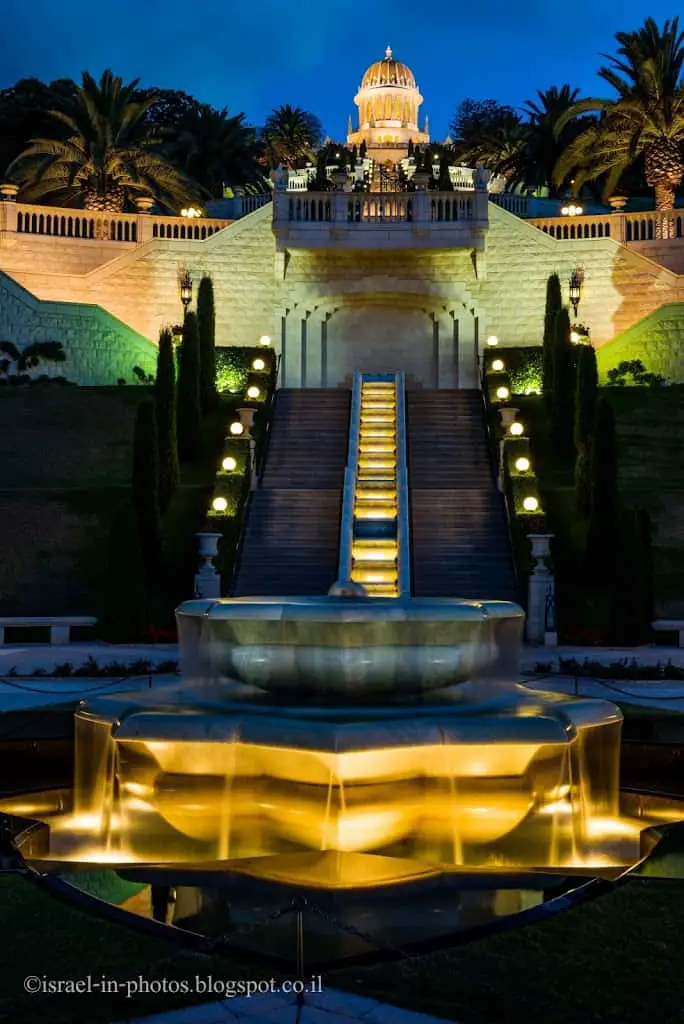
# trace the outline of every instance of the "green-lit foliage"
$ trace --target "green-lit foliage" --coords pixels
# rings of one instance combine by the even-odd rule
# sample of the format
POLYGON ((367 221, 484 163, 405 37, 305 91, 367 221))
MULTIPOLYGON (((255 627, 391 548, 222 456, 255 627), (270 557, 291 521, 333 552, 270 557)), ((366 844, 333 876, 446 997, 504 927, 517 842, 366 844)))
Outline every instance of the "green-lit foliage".
POLYGON ((217 477, 210 504, 209 517, 218 519, 235 517, 240 513, 249 483, 247 474, 222 474, 217 477), (217 499, 224 499, 226 503, 226 508, 215 509, 214 503, 217 499))
POLYGON ((556 317, 562 308, 562 296, 559 276, 555 273, 548 278, 547 287, 543 334, 542 388, 545 397, 550 403, 553 384, 553 359, 556 340, 556 317))
MULTIPOLYGON (((524 350, 516 350, 516 356, 511 358, 509 367, 507 362, 512 394, 520 395, 541 394, 543 386, 543 366, 542 349, 538 347, 531 347, 524 350)), ((505 359, 508 354, 504 349, 501 354, 505 359)))
POLYGON ((178 432, 178 451, 181 461, 196 461, 200 453, 201 438, 200 429, 200 361, 198 327, 196 314, 191 312, 186 315, 183 327, 183 338, 180 350, 178 384, 177 426, 178 432))
POLYGON ((200 380, 200 401, 202 410, 205 414, 214 405, 216 397, 215 336, 215 318, 214 295, 212 279, 205 275, 200 282, 197 301, 197 313, 199 340, 200 366, 199 376, 200 380))
POLYGON ((511 476, 511 486, 513 497, 513 510, 516 515, 531 519, 541 519, 543 512, 536 476, 532 475, 523 475, 511 476), (525 508, 525 498, 534 498, 537 502, 537 507, 530 509, 525 508))
POLYGON ((160 334, 155 385, 155 405, 159 458, 159 504, 161 513, 165 511, 178 482, 179 474, 177 439, 176 372, 172 333, 168 330, 163 330, 160 334))
POLYGON ((272 349, 264 346, 250 347, 218 347, 215 354, 216 368, 216 384, 218 392, 222 394, 230 393, 243 394, 252 381, 264 392, 268 386, 273 367, 274 354, 272 349), (255 359, 261 359, 265 364, 265 371, 254 371, 252 365, 255 359))
POLYGON ((101 623, 102 635, 105 640, 116 643, 138 641, 143 637, 146 623, 146 601, 142 558, 136 510, 129 500, 114 511, 110 532, 101 623))
POLYGON ((157 426, 154 405, 151 401, 144 401, 138 406, 135 424, 133 454, 132 493, 137 516, 143 561, 148 578, 152 579, 158 571, 161 563, 161 536, 159 502, 159 471, 157 426))

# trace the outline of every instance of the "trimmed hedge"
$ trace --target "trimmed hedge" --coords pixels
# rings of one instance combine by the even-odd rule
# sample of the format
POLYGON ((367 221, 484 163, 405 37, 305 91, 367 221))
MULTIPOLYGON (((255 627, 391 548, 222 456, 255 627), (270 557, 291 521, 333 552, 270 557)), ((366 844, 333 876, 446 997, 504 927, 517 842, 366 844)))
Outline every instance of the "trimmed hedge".
POLYGON ((543 370, 542 347, 538 346, 514 346, 502 348, 492 353, 487 362, 487 373, 493 376, 496 372, 491 370, 491 364, 498 359, 502 360, 504 364, 504 373, 508 375, 511 393, 515 395, 525 395, 542 393, 542 376, 543 370))
POLYGON ((255 383, 265 391, 270 387, 274 369, 275 355, 272 348, 263 346, 248 347, 226 346, 215 348, 216 383, 217 391, 221 394, 243 394, 251 383, 255 383), (252 364, 257 357, 264 360, 266 367, 265 371, 253 371, 252 364))

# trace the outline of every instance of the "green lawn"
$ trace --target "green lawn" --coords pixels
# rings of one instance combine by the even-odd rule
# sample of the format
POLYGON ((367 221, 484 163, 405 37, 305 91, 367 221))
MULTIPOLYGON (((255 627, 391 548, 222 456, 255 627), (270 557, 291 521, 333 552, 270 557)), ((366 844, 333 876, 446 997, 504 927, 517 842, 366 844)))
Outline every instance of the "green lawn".
MULTIPOLYGON (((682 1019, 684 1000, 684 928, 684 883, 634 880, 607 896, 561 914, 545 922, 408 963, 329 973, 323 983, 468 1024, 585 1024, 594 1020, 607 1024, 668 1024, 682 1019)), ((86 1022, 100 1024, 195 1003, 183 997, 140 995, 128 1000, 123 996, 78 995, 27 996, 22 981, 28 975, 76 979, 89 975, 123 979, 193 979, 195 975, 237 979, 265 977, 265 972, 238 966, 228 958, 207 957, 178 951, 175 947, 96 919, 56 901, 16 875, 0 877, 0 925, 12 952, 0 960, 0 1019, 25 1024, 86 1022)))

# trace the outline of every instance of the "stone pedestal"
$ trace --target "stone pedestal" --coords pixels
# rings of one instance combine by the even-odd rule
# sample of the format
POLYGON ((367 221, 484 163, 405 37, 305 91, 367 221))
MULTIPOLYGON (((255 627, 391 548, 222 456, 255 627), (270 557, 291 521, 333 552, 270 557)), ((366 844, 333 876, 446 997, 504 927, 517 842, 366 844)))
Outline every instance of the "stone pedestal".
POLYGON ((195 596, 199 598, 221 598, 221 579, 212 563, 218 552, 218 544, 221 537, 220 533, 201 532, 196 534, 199 542, 200 567, 194 579, 195 587, 195 596))
POLYGON ((535 564, 530 575, 528 583, 528 607, 526 623, 526 638, 529 643, 552 647, 557 646, 557 639, 555 605, 555 579, 546 561, 550 556, 550 544, 553 534, 533 534, 527 536, 532 545, 532 556, 535 560, 535 564))

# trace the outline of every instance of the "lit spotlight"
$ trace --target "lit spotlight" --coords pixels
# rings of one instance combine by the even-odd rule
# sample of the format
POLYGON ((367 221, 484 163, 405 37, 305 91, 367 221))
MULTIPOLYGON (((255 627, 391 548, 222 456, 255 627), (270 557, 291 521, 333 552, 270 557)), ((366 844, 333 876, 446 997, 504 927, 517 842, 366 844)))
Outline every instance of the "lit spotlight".
POLYGON ((499 400, 504 401, 509 398, 510 392, 508 388, 504 386, 500 386, 496 391, 496 396, 499 400))
POLYGON ((231 456, 225 457, 222 462, 222 468, 228 472, 232 472, 236 470, 237 466, 237 462, 235 458, 231 456))
POLYGON ((241 435, 244 431, 244 427, 242 423, 238 421, 233 421, 230 425, 229 429, 231 434, 235 436, 241 435))
POLYGON ((509 433, 513 436, 517 437, 521 436, 524 432, 524 426, 521 422, 517 421, 510 424, 509 428, 509 433))
POLYGON ((537 498, 533 496, 529 496, 524 499, 523 503, 523 507, 525 511, 529 512, 533 512, 537 511, 539 507, 539 503, 537 498))
POLYGON ((499 359, 494 359, 491 365, 493 371, 498 372, 502 372, 504 369, 504 364, 503 360, 499 359))
POLYGON ((519 457, 515 462, 515 467, 518 472, 524 473, 530 471, 530 460, 525 457, 519 457))
POLYGON ((498 337, 494 335, 490 335, 487 339, 487 346, 494 347, 498 345, 498 337))
POLYGON ((217 497, 213 499, 212 506, 214 511, 221 512, 225 512, 227 508, 227 501, 225 497, 217 497))
POLYGON ((247 391, 247 397, 253 400, 258 399, 261 393, 259 388, 256 386, 250 386, 247 391))
POLYGON ((256 358, 252 364, 252 368, 256 371, 263 371, 265 368, 265 364, 264 360, 260 358, 256 358))

